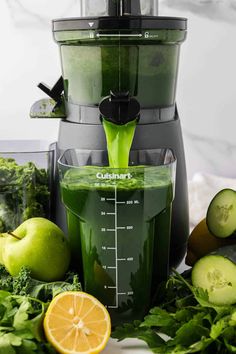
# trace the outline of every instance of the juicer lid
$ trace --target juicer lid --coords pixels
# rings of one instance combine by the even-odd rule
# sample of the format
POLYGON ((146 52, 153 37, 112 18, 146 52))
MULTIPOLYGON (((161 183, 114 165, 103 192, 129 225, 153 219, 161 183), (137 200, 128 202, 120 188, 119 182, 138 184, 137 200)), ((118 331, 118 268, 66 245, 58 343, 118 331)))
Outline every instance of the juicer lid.
POLYGON ((94 17, 68 18, 56 19, 52 21, 53 28, 53 32, 63 31, 84 30, 91 30, 95 29, 104 30, 138 30, 142 29, 173 30, 187 30, 187 18, 172 17, 150 16, 123 16, 117 17, 105 16, 103 17, 94 17))

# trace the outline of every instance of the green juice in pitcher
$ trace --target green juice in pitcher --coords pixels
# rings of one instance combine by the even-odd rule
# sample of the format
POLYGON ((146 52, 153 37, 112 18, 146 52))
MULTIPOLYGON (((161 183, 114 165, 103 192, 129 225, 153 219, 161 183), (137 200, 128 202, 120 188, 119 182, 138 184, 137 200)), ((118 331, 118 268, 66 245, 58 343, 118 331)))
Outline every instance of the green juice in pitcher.
POLYGON ((171 151, 165 149, 154 151, 134 151, 135 158, 129 155, 137 122, 132 121, 124 125, 117 125, 104 119, 103 124, 107 142, 107 152, 109 163, 99 151, 84 152, 76 150, 66 151, 59 166, 61 174, 61 193, 63 202, 66 207, 69 236, 74 263, 80 274, 84 290, 98 298, 108 308, 112 318, 113 327, 120 323, 142 318, 149 309, 159 283, 167 278, 169 267, 169 254, 171 207, 174 195, 173 184, 174 180, 175 162, 172 155, 172 163, 164 163, 171 151))
POLYGON ((69 232, 72 248, 80 272, 83 268, 83 276, 84 290, 98 298, 101 302, 107 306, 112 316, 113 326, 122 321, 128 321, 141 318, 148 309, 159 282, 167 277, 168 271, 169 243, 171 205, 173 198, 173 188, 169 168, 155 166, 145 167, 136 166, 126 170, 94 167, 81 167, 77 169, 71 169, 67 171, 61 184, 62 199, 67 209, 69 232))

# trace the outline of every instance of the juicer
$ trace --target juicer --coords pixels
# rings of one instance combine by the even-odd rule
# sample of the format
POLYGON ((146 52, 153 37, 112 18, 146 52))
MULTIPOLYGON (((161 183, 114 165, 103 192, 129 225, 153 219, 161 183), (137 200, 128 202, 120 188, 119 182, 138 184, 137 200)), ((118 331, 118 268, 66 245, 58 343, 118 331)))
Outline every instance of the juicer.
MULTIPOLYGON (((143 150, 165 148, 173 151, 177 159, 177 168, 175 198, 173 206, 170 259, 170 266, 178 266, 184 257, 189 228, 187 181, 184 148, 180 121, 175 100, 180 49, 181 43, 185 40, 187 31, 187 20, 183 18, 167 17, 158 17, 158 0, 80 0, 80 17, 57 19, 52 21, 52 30, 55 41, 59 45, 62 69, 62 75, 54 86, 50 88, 42 83, 38 85, 49 97, 36 102, 30 112, 32 118, 60 118, 59 136, 56 145, 57 158, 67 149, 94 150, 106 150, 106 141, 102 121, 103 117, 120 126, 137 118, 138 122, 131 150, 143 150)), ((59 178, 56 170, 55 175, 55 189, 54 193, 55 219, 58 225, 65 229, 64 208, 59 197, 59 178)))

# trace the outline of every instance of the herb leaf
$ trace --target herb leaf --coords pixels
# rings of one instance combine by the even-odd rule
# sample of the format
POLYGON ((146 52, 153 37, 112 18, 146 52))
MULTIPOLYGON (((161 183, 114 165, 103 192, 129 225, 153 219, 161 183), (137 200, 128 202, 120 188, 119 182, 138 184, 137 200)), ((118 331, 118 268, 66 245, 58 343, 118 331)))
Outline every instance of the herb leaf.
POLYGON ((112 336, 119 339, 119 341, 120 341, 126 338, 137 338, 146 342, 150 348, 154 348, 157 346, 162 346, 165 342, 156 332, 148 328, 142 327, 140 326, 141 322, 135 320, 133 324, 125 324, 121 327, 117 327, 112 336))
POLYGON ((232 306, 216 306, 210 303, 207 292, 202 289, 194 288, 189 280, 174 271, 174 275, 170 277, 165 286, 160 288, 163 290, 159 296, 159 306, 154 307, 145 318, 143 322, 135 321, 134 324, 126 324, 121 327, 116 328, 112 337, 122 340, 126 338, 139 338, 146 342, 154 353, 177 354, 198 353, 207 354, 222 353, 220 354, 236 353, 236 305, 232 306), (181 304, 185 304, 185 306, 181 308, 181 304))

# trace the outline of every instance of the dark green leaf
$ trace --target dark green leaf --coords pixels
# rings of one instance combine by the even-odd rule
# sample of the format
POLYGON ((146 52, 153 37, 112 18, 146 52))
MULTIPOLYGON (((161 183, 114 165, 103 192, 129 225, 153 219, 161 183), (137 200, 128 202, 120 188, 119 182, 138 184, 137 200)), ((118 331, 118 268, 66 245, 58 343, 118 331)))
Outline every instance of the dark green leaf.
POLYGON ((112 334, 112 338, 116 338, 120 341, 127 338, 137 338, 141 340, 145 341, 150 348, 155 348, 163 345, 165 342, 155 331, 148 328, 138 326, 140 325, 140 321, 136 321, 132 324, 125 324, 121 327, 117 327, 113 333, 112 334))
POLYGON ((190 345, 189 350, 190 350, 189 353, 194 353, 201 352, 207 348, 212 344, 213 340, 214 339, 208 338, 203 338, 199 341, 194 343, 195 344, 190 345))
POLYGON ((175 344, 179 344, 185 346, 189 346, 198 341, 203 337, 208 337, 209 335, 209 330, 193 321, 189 321, 189 322, 185 324, 177 331, 176 336, 175 336, 173 341, 175 344))
POLYGON ((236 345, 229 344, 227 341, 228 340, 224 340, 225 345, 229 353, 236 353, 236 345))
POLYGON ((150 315, 146 316, 143 323, 142 322, 141 327, 158 327, 158 328, 162 327, 166 327, 173 326, 175 323, 175 321, 172 315, 170 315, 167 311, 157 307, 156 307, 150 311, 150 315))
POLYGON ((189 308, 185 308, 181 310, 178 310, 175 314, 175 319, 180 322, 183 323, 181 322, 186 322, 190 321, 190 320, 193 316, 194 311, 192 310, 194 309, 189 308))
POLYGON ((78 275, 73 273, 69 273, 66 277, 64 281, 48 282, 43 282, 32 278, 28 269, 23 266, 19 274, 19 275, 13 278, 13 293, 19 295, 27 295, 45 302, 51 301, 53 297, 54 297, 60 293, 66 291, 77 291, 81 290, 81 285, 78 278, 78 275))

